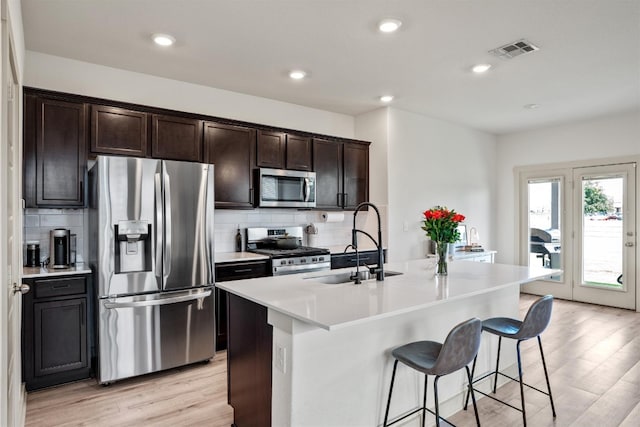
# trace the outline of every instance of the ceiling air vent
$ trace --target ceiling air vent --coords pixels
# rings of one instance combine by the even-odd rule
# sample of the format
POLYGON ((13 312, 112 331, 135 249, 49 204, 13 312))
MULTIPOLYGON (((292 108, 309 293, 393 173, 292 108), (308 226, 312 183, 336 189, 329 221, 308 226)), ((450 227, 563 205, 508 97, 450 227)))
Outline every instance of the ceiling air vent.
POLYGON ((539 50, 539 48, 523 38, 517 41, 510 43, 489 51, 492 54, 502 59, 511 59, 517 56, 533 52, 539 50))

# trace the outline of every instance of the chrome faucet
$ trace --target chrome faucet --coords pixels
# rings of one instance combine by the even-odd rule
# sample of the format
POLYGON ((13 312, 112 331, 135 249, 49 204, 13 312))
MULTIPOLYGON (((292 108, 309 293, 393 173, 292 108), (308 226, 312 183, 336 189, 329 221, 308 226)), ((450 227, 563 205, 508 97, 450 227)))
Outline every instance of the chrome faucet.
POLYGON ((375 273, 377 281, 384 281, 384 268, 383 270, 384 259, 382 243, 381 220, 380 212, 374 204, 367 202, 363 202, 356 207, 354 213, 352 235, 352 241, 351 245, 356 253, 356 270, 355 275, 351 277, 354 281, 354 284, 360 284, 361 280, 359 272, 359 255, 357 237, 357 233, 362 233, 371 239, 377 247, 378 257, 378 265, 375 267, 368 267, 371 274, 375 273), (372 207, 375 211, 377 215, 378 225, 378 238, 377 242, 370 234, 362 230, 356 229, 356 218, 359 211, 366 206, 372 207))

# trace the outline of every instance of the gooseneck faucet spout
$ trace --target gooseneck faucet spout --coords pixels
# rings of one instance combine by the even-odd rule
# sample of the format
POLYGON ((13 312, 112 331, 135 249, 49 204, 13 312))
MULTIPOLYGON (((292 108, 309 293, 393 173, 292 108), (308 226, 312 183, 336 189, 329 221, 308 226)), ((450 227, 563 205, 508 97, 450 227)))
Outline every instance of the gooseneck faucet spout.
POLYGON ((363 202, 356 207, 354 212, 352 234, 352 241, 351 245, 354 249, 356 253, 356 271, 354 279, 354 284, 360 284, 359 265, 359 255, 357 237, 359 233, 363 234, 370 238, 376 245, 378 258, 378 265, 375 267, 369 267, 370 273, 376 273, 376 281, 384 281, 384 267, 383 269, 384 260, 381 225, 381 218, 379 210, 375 205, 369 202, 363 202), (368 206, 372 207, 376 213, 378 222, 378 237, 377 241, 368 233, 362 230, 356 229, 356 219, 358 212, 368 206))

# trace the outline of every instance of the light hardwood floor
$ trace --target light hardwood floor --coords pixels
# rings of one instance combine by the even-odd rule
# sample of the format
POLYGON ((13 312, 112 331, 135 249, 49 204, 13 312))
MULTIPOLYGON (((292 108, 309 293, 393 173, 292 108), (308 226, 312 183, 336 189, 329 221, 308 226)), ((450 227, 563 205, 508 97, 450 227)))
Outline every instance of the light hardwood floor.
MULTIPOLYGON (((528 425, 534 427, 559 426, 584 427, 640 426, 640 314, 629 311, 578 303, 555 300, 551 324, 542 336, 557 414, 556 420, 552 418, 548 398, 534 391, 526 391, 528 425)), ((228 427, 232 422, 233 412, 226 402, 226 353, 222 352, 211 362, 118 382, 108 387, 99 386, 92 379, 28 394, 26 426, 193 426, 228 427)), ((479 402, 480 419, 484 426, 522 426, 521 413, 483 397, 479 402)), ((544 390, 544 378, 535 339, 522 344, 525 381, 544 390)), ((519 404, 519 389, 515 382, 498 389, 498 396, 519 404)), ((449 419, 460 427, 476 425, 470 408, 455 415, 449 419)), ((522 294, 520 306, 522 315, 537 297, 522 294)))

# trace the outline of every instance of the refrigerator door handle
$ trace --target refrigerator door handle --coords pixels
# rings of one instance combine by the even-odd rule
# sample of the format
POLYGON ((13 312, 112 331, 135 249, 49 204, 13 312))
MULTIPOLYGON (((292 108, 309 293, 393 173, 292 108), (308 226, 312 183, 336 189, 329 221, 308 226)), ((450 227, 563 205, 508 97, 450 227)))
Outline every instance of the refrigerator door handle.
POLYGON ((163 235, 163 214, 162 207, 163 205, 160 173, 156 173, 154 178, 155 190, 155 207, 156 205, 155 214, 156 215, 155 222, 155 234, 156 232, 155 241, 155 274, 160 280, 162 279, 163 259, 163 252, 162 250, 164 242, 163 235))
POLYGON ((172 208, 171 201, 171 187, 170 178, 165 168, 163 169, 164 179, 164 203, 165 201, 164 210, 164 232, 165 246, 163 264, 163 272, 165 279, 171 274, 171 263, 172 259, 171 248, 172 225, 171 212, 172 208))
POLYGON ((104 307, 108 309, 129 308, 133 308, 164 305, 203 299, 210 296, 213 292, 210 289, 206 291, 197 293, 192 293, 184 295, 140 301, 118 302, 105 302, 104 307))

